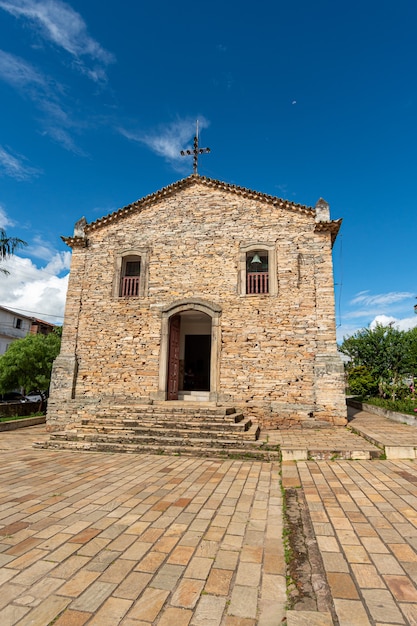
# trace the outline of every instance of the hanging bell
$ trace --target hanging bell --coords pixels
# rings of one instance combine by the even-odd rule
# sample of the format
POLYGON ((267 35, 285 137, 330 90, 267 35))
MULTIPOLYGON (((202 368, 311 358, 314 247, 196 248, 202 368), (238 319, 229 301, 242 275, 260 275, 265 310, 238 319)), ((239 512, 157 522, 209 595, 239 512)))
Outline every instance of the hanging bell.
POLYGON ((262 262, 258 254, 259 253, 255 253, 255 254, 252 259, 250 263, 253 264, 261 264, 262 262))

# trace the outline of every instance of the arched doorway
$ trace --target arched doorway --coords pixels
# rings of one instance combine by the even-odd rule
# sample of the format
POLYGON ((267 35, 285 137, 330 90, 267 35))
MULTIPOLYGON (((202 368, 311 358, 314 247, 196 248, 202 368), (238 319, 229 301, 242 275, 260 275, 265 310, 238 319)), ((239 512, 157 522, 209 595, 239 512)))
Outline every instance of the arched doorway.
POLYGON ((191 399, 197 401, 216 400, 218 388, 218 368, 220 340, 220 332, 219 319, 221 311, 220 307, 198 300, 188 300, 165 308, 162 313, 162 329, 159 386, 158 399, 179 400, 191 399))

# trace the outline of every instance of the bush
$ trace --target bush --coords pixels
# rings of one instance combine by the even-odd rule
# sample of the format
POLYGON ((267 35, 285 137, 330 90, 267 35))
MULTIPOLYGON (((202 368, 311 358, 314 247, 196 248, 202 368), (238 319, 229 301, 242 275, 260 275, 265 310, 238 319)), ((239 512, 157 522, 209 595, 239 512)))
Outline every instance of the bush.
POLYGON ((351 368, 348 372, 348 390, 351 394, 363 397, 370 396, 378 392, 378 383, 373 376, 365 366, 357 366, 351 368))
POLYGON ((401 400, 396 400, 377 398, 369 398, 365 401, 368 403, 388 410, 400 413, 410 414, 417 417, 417 399, 410 395, 408 398, 401 400))

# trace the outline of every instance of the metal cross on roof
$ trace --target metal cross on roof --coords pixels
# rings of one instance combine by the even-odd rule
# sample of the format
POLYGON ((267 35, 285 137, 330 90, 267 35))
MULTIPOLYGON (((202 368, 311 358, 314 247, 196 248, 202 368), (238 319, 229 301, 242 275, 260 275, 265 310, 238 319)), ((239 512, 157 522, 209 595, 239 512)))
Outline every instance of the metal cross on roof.
POLYGON ((181 156, 186 156, 193 155, 193 174, 197 173, 198 167, 198 155, 203 154, 210 153, 210 148, 199 148, 198 139, 199 141, 198 132, 198 119, 196 125, 196 134, 194 138, 193 150, 183 150, 180 152, 181 156))

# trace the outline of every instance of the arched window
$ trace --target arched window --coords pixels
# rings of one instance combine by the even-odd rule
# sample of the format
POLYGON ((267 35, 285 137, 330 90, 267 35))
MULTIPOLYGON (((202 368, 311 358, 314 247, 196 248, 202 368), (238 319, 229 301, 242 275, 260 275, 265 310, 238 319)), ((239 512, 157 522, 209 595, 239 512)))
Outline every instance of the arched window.
POLYGON ((141 256, 127 256, 123 258, 121 279, 120 288, 120 297, 135 297, 139 296, 140 290, 141 260, 141 256))
POLYGON ((246 294, 264 294, 269 293, 269 278, 268 255, 268 251, 264 250, 257 250, 253 251, 246 252, 246 294))
POLYGON ((132 249, 123 251, 117 256, 114 281, 113 286, 113 295, 116 297, 128 298, 145 296, 147 291, 147 280, 148 268, 149 250, 144 248, 132 249))
POLYGON ((239 293, 242 295, 276 295, 278 290, 277 277, 276 251, 274 242, 255 241, 251 243, 243 243, 240 245, 239 270, 239 293))

